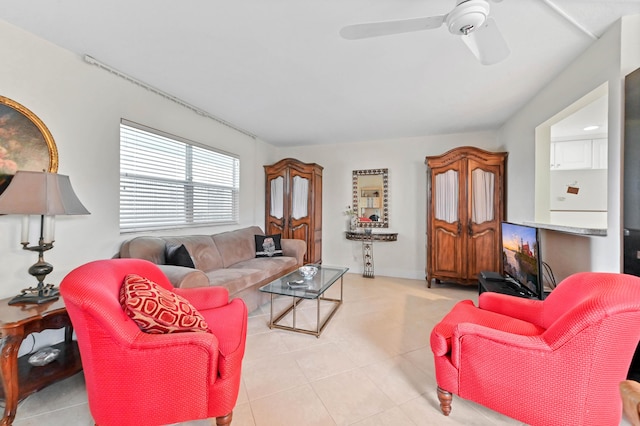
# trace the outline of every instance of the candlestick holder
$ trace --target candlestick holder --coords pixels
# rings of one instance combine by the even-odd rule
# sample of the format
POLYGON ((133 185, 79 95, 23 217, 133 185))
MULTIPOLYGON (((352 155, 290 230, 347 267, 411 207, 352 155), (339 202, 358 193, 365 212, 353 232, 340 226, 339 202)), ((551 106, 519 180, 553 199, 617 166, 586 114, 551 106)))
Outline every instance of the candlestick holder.
POLYGON ((28 272, 38 280, 37 286, 22 289, 20 294, 16 296, 9 301, 9 305, 20 304, 40 304, 59 299, 59 290, 52 284, 45 284, 44 280, 47 275, 53 271, 53 266, 44 260, 44 252, 53 248, 53 242, 49 243, 45 243, 43 237, 40 237, 38 245, 30 246, 28 242, 22 242, 24 250, 32 251, 38 253, 38 261, 29 268, 28 272))

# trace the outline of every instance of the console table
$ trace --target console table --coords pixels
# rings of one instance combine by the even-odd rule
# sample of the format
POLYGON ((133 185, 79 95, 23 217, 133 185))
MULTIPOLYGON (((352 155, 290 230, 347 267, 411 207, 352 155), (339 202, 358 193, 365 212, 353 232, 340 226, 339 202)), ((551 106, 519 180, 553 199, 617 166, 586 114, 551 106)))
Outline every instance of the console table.
POLYGON ((346 231, 346 239, 356 241, 362 241, 363 261, 364 265, 363 270, 363 276, 366 278, 374 278, 373 244, 374 241, 383 242, 388 242, 397 241, 397 233, 385 233, 375 232, 377 233, 369 232, 356 232, 346 231))
POLYGON ((0 351, 0 377, 2 384, 0 391, 0 398, 5 400, 4 413, 0 425, 7 426, 13 423, 17 410, 18 401, 57 381, 71 376, 81 371, 82 367, 80 355, 76 342, 72 340, 73 329, 62 298, 39 305, 29 304, 8 305, 9 298, 0 300, 0 351), (32 333, 42 331, 46 329, 59 329, 65 327, 65 341, 52 346, 60 350, 58 358, 45 366, 33 366, 27 361, 31 353, 18 358, 18 352, 21 344, 25 337, 32 333))

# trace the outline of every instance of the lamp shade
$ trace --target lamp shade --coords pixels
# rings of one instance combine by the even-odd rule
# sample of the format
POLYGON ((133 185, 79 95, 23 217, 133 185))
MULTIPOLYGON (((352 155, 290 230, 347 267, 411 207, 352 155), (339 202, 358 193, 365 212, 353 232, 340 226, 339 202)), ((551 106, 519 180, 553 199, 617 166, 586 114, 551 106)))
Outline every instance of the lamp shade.
POLYGON ((90 214, 77 197, 72 187, 68 176, 55 173, 26 171, 18 171, 14 176, 10 184, 0 196, 0 214, 51 215, 77 215, 90 214))

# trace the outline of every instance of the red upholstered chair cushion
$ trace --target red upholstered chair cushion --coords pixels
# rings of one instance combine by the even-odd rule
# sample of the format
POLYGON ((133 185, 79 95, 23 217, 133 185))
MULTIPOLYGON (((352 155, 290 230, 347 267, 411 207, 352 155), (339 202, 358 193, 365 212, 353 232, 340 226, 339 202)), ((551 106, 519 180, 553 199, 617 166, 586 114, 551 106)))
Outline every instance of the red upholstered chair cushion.
POLYGON ((120 302, 127 315, 135 321, 142 331, 153 334, 161 334, 183 332, 210 332, 209 327, 203 316, 184 298, 162 287, 150 280, 135 274, 128 274, 125 279, 120 291, 120 302))

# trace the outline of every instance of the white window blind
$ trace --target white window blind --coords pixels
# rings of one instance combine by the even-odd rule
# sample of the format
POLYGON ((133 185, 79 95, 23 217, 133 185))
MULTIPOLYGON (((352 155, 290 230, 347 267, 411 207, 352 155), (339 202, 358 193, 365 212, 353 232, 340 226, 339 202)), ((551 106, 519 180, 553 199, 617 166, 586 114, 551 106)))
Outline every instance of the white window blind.
POLYGON ((127 232, 232 223, 237 223, 239 218, 239 159, 232 155, 196 145, 192 142, 132 123, 122 121, 120 128, 120 232, 127 232))

